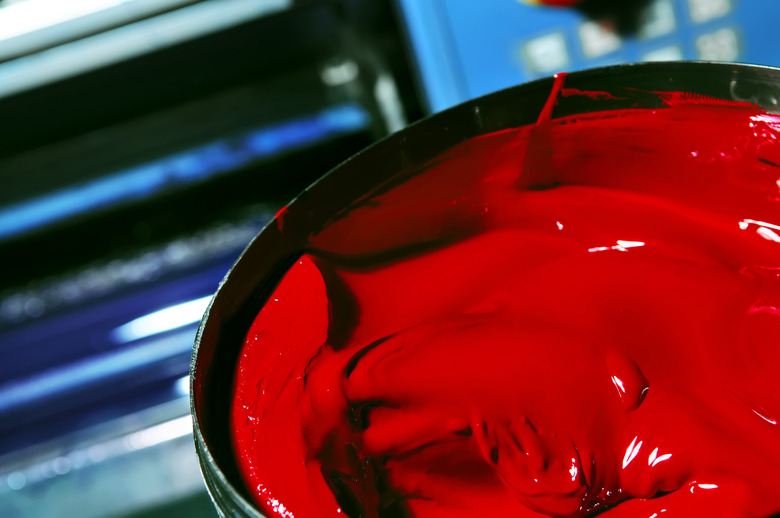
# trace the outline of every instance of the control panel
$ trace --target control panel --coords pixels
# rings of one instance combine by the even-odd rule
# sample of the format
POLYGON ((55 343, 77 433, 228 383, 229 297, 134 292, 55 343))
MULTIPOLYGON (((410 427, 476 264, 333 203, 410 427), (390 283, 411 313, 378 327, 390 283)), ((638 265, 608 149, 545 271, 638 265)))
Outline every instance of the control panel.
POLYGON ((701 60, 780 65, 774 24, 780 15, 780 2, 773 0, 684 0, 583 1, 571 7, 554 6, 536 2, 513 0, 431 0, 424 2, 400 0, 430 111, 434 112, 487 93, 558 72, 625 63, 648 61, 701 60))

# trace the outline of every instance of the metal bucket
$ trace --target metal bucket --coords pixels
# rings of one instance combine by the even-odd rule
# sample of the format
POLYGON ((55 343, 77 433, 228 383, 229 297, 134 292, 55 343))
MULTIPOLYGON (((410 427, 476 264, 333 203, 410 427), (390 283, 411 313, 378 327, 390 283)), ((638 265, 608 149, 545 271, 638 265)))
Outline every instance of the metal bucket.
MULTIPOLYGON (((210 494, 221 516, 258 518, 263 516, 256 507, 238 472, 229 435, 231 396, 235 366, 249 326, 280 278, 305 250, 310 236, 319 230, 341 209, 403 170, 428 162, 446 150, 472 137, 534 123, 548 100, 555 78, 546 78, 497 92, 465 103, 422 120, 376 143, 330 171, 291 202, 284 215, 283 226, 273 221, 253 240, 223 280, 204 316, 197 334, 191 364, 191 410, 194 423, 194 438, 199 462, 210 494)), ((568 74, 565 81, 565 88, 612 94, 561 96, 554 108, 552 118, 596 111, 635 108, 661 107, 664 101, 658 92, 681 91, 720 99, 755 103, 770 111, 777 111, 780 94, 780 69, 745 65, 690 62, 673 62, 614 66, 568 74)))

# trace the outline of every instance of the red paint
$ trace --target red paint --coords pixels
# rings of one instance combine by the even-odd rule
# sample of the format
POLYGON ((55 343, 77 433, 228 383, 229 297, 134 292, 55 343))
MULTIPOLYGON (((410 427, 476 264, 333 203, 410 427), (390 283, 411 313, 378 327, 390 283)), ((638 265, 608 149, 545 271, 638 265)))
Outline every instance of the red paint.
POLYGON ((565 72, 554 74, 554 80, 550 95, 549 95, 545 104, 543 107, 537 120, 537 126, 547 122, 549 122, 552 118, 552 114, 554 107, 557 103, 557 99, 563 88, 567 75, 565 72))
POLYGON ((662 102, 668 106, 686 105, 699 104, 724 106, 722 105, 740 106, 755 109, 755 104, 745 101, 727 101, 713 97, 695 93, 685 92, 652 92, 658 95, 662 102))
POLYGON ((599 517, 765 517, 780 512, 780 250, 779 117, 743 107, 677 103, 665 109, 610 112, 550 122, 472 139, 446 153, 425 172, 358 206, 310 240, 311 248, 282 281, 250 329, 238 368, 231 426, 239 467, 260 508, 269 515, 300 518, 353 516, 490 517, 587 516, 606 510, 599 517))
POLYGON ((275 219, 279 232, 283 231, 284 217, 288 209, 288 206, 284 206, 280 209, 279 209, 275 215, 275 219))
POLYGON ((563 88, 560 90, 560 94, 564 97, 575 96, 585 96, 592 99, 602 99, 615 100, 619 98, 608 92, 604 91, 588 91, 572 88, 563 88))

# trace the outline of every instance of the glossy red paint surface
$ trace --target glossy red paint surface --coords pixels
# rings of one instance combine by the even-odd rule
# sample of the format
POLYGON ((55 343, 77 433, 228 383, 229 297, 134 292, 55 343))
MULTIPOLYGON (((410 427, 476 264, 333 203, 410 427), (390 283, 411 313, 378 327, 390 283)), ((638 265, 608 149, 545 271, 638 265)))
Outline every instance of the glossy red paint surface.
POLYGON ((672 96, 664 109, 598 113, 549 121, 549 111, 535 125, 471 139, 429 164, 421 174, 410 174, 354 205, 310 241, 310 248, 281 281, 249 331, 238 366, 231 428, 239 467, 260 508, 272 517, 344 516, 493 517, 584 516, 626 517, 767 516, 780 512, 780 172, 780 117, 751 108, 672 96))

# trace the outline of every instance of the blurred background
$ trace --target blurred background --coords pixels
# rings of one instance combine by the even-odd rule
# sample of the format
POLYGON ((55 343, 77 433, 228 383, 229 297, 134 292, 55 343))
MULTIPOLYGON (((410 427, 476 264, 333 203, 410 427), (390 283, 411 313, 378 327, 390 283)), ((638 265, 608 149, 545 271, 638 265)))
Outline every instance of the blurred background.
POLYGON ((374 141, 430 113, 495 90, 561 71, 626 62, 697 59, 780 65, 780 45, 771 28, 780 15, 778 0, 586 0, 570 8, 507 0, 0 0, 0 293, 0 517, 214 517, 195 459, 188 408, 188 367, 195 330, 211 294, 243 248, 283 204, 320 175, 374 141))

